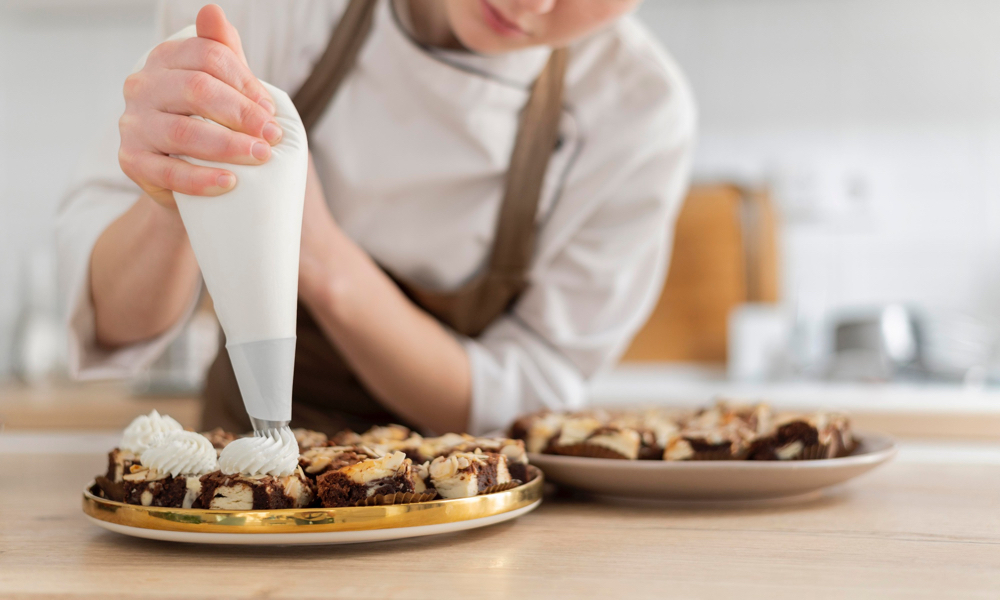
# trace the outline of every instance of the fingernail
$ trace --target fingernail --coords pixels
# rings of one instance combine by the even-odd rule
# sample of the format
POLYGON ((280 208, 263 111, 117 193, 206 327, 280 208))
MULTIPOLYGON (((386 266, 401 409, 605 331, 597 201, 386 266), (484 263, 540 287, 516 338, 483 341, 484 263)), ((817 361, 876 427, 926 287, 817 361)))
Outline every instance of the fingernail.
POLYGON ((252 154, 257 160, 264 161, 269 157, 270 153, 270 149, 268 145, 262 142, 255 142, 252 147, 252 154))
POLYGON ((282 130, 276 123, 270 122, 265 125, 262 132, 265 139, 273 145, 279 142, 282 136, 282 130))
POLYGON ((258 103, 268 111, 272 115, 276 115, 276 109, 275 104, 266 98, 261 98, 258 103))
POLYGON ((234 175, 226 173, 218 176, 217 181, 218 186, 224 190, 227 190, 231 188, 235 185, 235 179, 234 175))

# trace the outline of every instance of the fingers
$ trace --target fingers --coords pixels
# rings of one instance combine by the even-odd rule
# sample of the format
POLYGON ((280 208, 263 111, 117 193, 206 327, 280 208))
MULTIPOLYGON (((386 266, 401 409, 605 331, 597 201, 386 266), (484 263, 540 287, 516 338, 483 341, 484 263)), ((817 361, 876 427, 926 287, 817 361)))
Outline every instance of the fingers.
POLYGON ((235 89, 252 101, 261 105, 273 116, 276 112, 274 102, 264 85, 256 78, 244 62, 228 47, 216 41, 197 37, 183 40, 168 41, 156 47, 149 57, 149 63, 162 68, 205 72, 235 89))
POLYGON ((142 70, 129 76, 124 87, 126 110, 120 121, 122 145, 119 151, 119 161, 124 172, 153 198, 165 205, 173 205, 172 191, 190 195, 220 195, 236 185, 235 176, 227 170, 193 165, 167 155, 182 155, 200 159, 234 164, 257 165, 271 158, 271 146, 280 142, 283 133, 274 118, 276 113, 274 99, 248 67, 238 32, 226 19, 222 9, 211 4, 200 11, 197 20, 198 38, 165 42, 154 49, 142 70), (216 123, 191 118, 196 115, 216 123))
POLYGON ((119 161, 125 174, 138 183, 143 190, 151 195, 160 194, 164 190, 170 190, 191 196, 214 196, 222 194, 232 189, 236 182, 235 176, 226 170, 193 165, 182 160, 147 151, 131 153, 123 149, 119 151, 119 161))
POLYGON ((263 139, 274 145, 281 139, 281 128, 261 105, 254 102, 233 88, 205 72, 180 70, 167 70, 151 84, 157 88, 153 91, 162 111, 180 115, 198 115, 212 120, 234 131, 263 139))
POLYGON ((216 41, 230 48, 242 61, 246 65, 247 61, 243 50, 239 34, 235 27, 228 22, 221 7, 214 4, 205 6, 200 10, 196 20, 196 25, 198 37, 216 41))
POLYGON ((213 123, 191 117, 153 111, 144 122, 150 127, 135 133, 145 139, 148 147, 154 148, 164 154, 183 155, 204 160, 234 164, 257 165, 267 161, 271 155, 270 145, 262 140, 245 134, 232 131, 213 123))

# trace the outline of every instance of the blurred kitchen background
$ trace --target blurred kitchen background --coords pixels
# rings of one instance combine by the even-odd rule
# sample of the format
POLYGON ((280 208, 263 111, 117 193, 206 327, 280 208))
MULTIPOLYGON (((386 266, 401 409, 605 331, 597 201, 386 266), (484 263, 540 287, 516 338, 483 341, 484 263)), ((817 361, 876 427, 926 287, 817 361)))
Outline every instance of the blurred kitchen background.
MULTIPOLYGON (((1000 1, 975 0, 646 0, 638 16, 660 37, 690 77, 700 108, 700 138, 695 167, 696 185, 681 215, 670 278, 660 306, 620 367, 594 382, 596 402, 702 401, 716 394, 769 398, 790 405, 823 405, 887 416, 899 425, 904 411, 923 411, 940 421, 953 413, 1000 414, 1000 134, 1000 1)), ((79 395, 80 419, 114 400, 127 404, 130 396, 190 398, 215 347, 212 317, 204 315, 147 376, 124 387, 65 382, 64 335, 55 284, 52 226, 54 213, 78 159, 102 123, 121 114, 121 84, 136 59, 151 45, 156 3, 151 0, 0 0, 0 418, 20 427, 60 426, 46 410, 56 389, 79 395)), ((997 418, 983 421, 981 435, 1000 435, 997 418)), ((196 412, 189 400, 182 417, 190 422, 196 412)))

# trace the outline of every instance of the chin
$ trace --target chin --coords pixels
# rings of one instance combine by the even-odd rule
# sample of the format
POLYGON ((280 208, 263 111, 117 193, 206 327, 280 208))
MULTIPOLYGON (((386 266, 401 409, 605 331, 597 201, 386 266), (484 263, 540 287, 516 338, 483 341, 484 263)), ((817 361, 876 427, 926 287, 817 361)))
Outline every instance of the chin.
POLYGON ((496 33, 484 20, 478 0, 447 0, 447 6, 448 16, 453 32, 463 46, 471 51, 483 54, 499 54, 538 45, 526 36, 509 37, 496 33))
POLYGON ((488 37, 475 35, 465 36, 461 35, 456 32, 456 36, 464 47, 475 53, 482 54, 501 54, 525 48, 533 44, 512 44, 510 41, 502 39, 489 39, 488 37))

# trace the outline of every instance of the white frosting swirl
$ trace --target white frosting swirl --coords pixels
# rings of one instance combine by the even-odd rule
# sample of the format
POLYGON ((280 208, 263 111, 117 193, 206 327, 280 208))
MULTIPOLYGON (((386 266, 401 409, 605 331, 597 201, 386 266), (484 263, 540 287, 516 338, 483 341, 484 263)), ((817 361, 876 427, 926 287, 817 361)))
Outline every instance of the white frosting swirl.
POLYGON ((269 430, 263 435, 237 439, 226 446, 219 457, 219 468, 225 474, 288 476, 292 474, 298 465, 299 448, 293 433, 287 427, 276 430, 269 430))
POLYGON ((119 445, 120 449, 131 452, 140 456, 150 447, 158 442, 169 433, 177 431, 183 431, 183 427, 174 419, 166 415, 162 416, 154 409, 149 415, 143 415, 134 419, 124 431, 122 439, 119 445))
POLYGON ((182 475, 201 475, 217 470, 217 461, 215 448, 206 437, 198 433, 181 430, 168 433, 147 449, 140 457, 140 461, 143 466, 176 477, 182 475))

